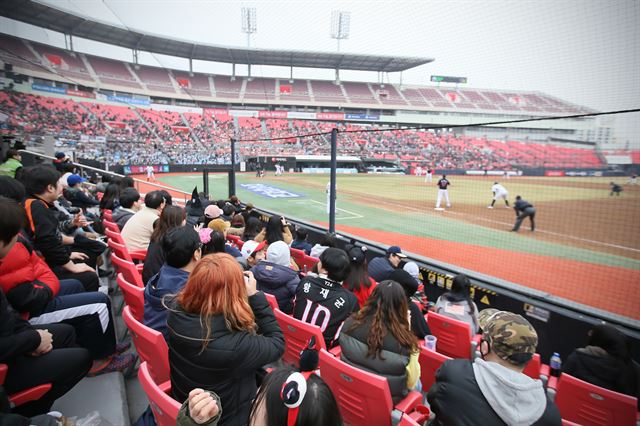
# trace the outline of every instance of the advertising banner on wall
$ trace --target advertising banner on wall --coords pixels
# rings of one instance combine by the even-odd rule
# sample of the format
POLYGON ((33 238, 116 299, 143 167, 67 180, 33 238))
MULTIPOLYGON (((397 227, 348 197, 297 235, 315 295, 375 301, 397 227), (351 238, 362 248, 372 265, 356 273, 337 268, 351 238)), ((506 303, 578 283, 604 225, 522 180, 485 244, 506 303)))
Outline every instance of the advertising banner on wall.
POLYGON ((286 119, 288 116, 288 111, 258 111, 258 117, 261 118, 269 118, 286 119))
POLYGON ((147 106, 150 105, 150 101, 148 99, 130 98, 131 97, 118 96, 108 95, 107 100, 114 102, 118 102, 122 103, 138 105, 143 105, 147 106))
POLYGON ((343 113, 317 113, 316 116, 318 120, 329 120, 333 121, 338 120, 344 120, 345 118, 345 114, 343 113))
MULTIPOLYGON (((124 166, 124 174, 139 174, 146 173, 146 166, 130 165, 128 166, 124 166)), ((159 173, 157 172, 164 173, 169 172, 169 165, 153 165, 154 172, 159 173)))
POLYGON ((45 85, 34 83, 31 86, 33 90, 43 91, 52 93, 65 94, 66 94, 66 89, 64 88, 45 85))
POLYGON ((67 89, 66 92, 67 95, 79 97, 94 99, 96 97, 95 96, 92 92, 88 92, 71 89, 67 89))

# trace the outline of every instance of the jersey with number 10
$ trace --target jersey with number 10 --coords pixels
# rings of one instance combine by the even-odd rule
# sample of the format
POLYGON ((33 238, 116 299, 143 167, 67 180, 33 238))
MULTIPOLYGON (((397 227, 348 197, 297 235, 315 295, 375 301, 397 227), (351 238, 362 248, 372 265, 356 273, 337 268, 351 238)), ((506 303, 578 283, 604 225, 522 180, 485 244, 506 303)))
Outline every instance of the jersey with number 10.
POLYGON ((358 301, 355 295, 348 290, 343 288, 340 283, 324 278, 316 276, 307 276, 300 283, 296 292, 293 314, 294 318, 320 327, 327 347, 330 348, 336 345, 342 324, 349 315, 359 309, 358 301))

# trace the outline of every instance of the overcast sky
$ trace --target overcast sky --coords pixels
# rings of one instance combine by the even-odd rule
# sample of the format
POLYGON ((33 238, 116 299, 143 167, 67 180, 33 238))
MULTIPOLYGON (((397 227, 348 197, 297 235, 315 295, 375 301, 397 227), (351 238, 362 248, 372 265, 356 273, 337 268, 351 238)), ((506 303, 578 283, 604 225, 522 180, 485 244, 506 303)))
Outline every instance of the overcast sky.
MULTIPOLYGON (((257 11, 257 33, 252 37, 251 45, 258 48, 336 51, 336 42, 329 37, 332 10, 351 11, 350 37, 341 43, 341 51, 350 53, 433 57, 435 62, 403 73, 404 83, 429 84, 430 75, 450 75, 468 77, 467 87, 542 91, 568 101, 604 111, 640 108, 640 0, 585 0, 433 1, 269 1, 242 2, 238 1, 46 0, 48 4, 128 28, 189 40, 220 45, 246 46, 246 35, 241 32, 241 6, 255 7, 257 11)), ((61 35, 0 18, 3 32, 64 47, 64 40, 61 35)), ((640 147, 640 113, 617 117, 619 139, 640 147)), ((131 51, 76 39, 73 46, 77 50, 131 61, 131 51)), ((172 68, 187 68, 187 60, 144 53, 140 61, 147 64, 172 68)), ((288 68, 253 66, 252 75, 288 77, 288 68)), ((294 77, 333 79, 333 70, 294 70, 294 77)), ((195 63, 195 71, 231 74, 231 65, 195 63)), ((351 72, 343 71, 341 79, 377 81, 376 73, 351 72)), ((391 82, 398 82, 400 74, 391 74, 391 82)), ((246 68, 237 67, 237 74, 246 74, 246 68)))

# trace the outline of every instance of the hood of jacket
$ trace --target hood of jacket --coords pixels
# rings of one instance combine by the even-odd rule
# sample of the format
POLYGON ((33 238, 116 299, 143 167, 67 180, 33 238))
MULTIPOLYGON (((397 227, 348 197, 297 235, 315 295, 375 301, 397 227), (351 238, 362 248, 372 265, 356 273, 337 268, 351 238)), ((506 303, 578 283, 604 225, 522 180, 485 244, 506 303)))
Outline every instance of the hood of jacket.
POLYGON ((189 277, 189 272, 164 264, 158 273, 151 278, 148 283, 145 290, 145 298, 148 299, 149 303, 156 308, 163 309, 161 301, 166 294, 174 294, 179 292, 185 284, 189 277))
POLYGON ((544 414, 547 404, 546 397, 540 380, 535 380, 523 374, 509 369, 495 362, 487 362, 481 359, 476 359, 473 364, 473 372, 479 387, 486 400, 496 413, 505 423, 515 426, 526 426, 534 423, 544 414))
POLYGON ((298 277, 297 273, 290 268, 266 261, 261 261, 255 267, 251 268, 255 278, 261 286, 272 289, 276 289, 283 286, 298 277))

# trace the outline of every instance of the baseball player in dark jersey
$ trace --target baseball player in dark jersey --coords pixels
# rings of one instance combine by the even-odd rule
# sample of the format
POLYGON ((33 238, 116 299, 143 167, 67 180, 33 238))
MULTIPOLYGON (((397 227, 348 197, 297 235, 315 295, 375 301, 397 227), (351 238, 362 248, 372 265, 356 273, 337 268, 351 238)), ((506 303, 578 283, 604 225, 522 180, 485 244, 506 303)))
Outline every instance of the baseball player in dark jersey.
POLYGON ((320 327, 327 347, 330 348, 338 344, 339 332, 344 321, 352 313, 359 309, 358 300, 353 293, 342 287, 342 281, 348 276, 350 265, 349 257, 345 251, 337 248, 328 248, 320 256, 318 267, 319 275, 308 275, 300 281, 296 293, 293 312, 293 317, 300 320, 320 327))
POLYGON ((527 217, 529 217, 531 225, 531 231, 533 232, 535 229, 535 222, 534 220, 536 211, 533 205, 526 201, 522 199, 520 195, 516 196, 516 201, 514 205, 514 209, 516 213, 517 218, 514 227, 511 231, 514 232, 518 232, 523 220, 527 217))
POLYGON ((615 192, 615 195, 619 196, 622 191, 622 187, 619 185, 613 182, 610 183, 611 189, 610 196, 613 196, 615 192))
POLYGON ((448 187, 451 183, 446 179, 446 175, 443 175, 441 179, 437 182, 438 190, 437 200, 435 210, 442 210, 440 206, 442 198, 444 197, 446 204, 446 208, 450 208, 451 206, 448 194, 448 187))

